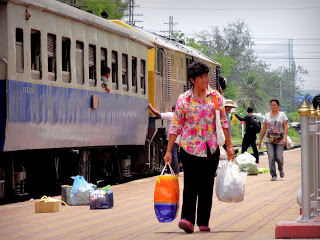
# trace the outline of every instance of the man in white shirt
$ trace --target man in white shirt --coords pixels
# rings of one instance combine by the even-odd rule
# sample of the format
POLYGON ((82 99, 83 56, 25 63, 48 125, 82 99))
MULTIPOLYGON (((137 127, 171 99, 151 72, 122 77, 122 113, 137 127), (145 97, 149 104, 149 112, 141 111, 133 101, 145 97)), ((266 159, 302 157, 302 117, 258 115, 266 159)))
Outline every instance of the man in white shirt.
MULTIPOLYGON (((152 104, 149 103, 148 108, 160 119, 169 121, 167 123, 166 131, 167 139, 168 141, 169 137, 169 132, 174 115, 175 109, 175 105, 172 106, 172 111, 170 112, 161 113, 155 109, 153 108, 152 104)), ((171 166, 173 170, 176 175, 179 174, 178 152, 179 144, 179 136, 178 136, 172 149, 172 161, 171 166)))

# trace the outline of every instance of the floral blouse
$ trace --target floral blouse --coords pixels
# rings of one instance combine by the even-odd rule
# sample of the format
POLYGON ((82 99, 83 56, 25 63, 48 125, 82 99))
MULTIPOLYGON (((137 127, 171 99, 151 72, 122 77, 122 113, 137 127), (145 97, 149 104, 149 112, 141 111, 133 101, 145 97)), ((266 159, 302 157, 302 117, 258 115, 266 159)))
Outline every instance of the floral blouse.
POLYGON ((216 96, 217 102, 219 107, 222 127, 228 129, 227 116, 223 106, 223 99, 219 92, 208 87, 207 94, 205 98, 202 102, 194 96, 192 88, 179 96, 176 105, 176 109, 172 124, 169 133, 179 135, 181 136, 180 145, 185 151, 192 155, 200 157, 207 157, 207 144, 210 149, 212 154, 215 152, 218 146, 217 141, 215 117, 215 106, 213 100, 213 96, 216 96))

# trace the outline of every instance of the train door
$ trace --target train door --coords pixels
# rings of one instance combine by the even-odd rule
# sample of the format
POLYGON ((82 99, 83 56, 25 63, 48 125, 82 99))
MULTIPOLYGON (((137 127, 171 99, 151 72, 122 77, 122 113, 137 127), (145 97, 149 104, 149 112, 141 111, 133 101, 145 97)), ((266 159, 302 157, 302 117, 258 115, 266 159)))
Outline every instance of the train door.
POLYGON ((156 101, 155 104, 156 108, 158 106, 161 108, 159 109, 162 113, 165 109, 164 100, 165 95, 164 88, 164 78, 163 80, 164 70, 163 66, 164 58, 164 51, 162 47, 157 46, 156 51, 156 62, 155 66, 156 78, 156 87, 157 91, 155 101, 156 101))

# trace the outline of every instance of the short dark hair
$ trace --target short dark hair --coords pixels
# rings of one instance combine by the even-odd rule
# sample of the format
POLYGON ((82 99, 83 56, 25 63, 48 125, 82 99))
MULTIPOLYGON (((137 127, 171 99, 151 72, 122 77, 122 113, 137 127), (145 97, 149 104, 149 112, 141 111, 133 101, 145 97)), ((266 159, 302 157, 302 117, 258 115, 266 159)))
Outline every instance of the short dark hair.
POLYGON ((271 99, 270 101, 270 105, 272 102, 276 102, 279 107, 280 105, 280 104, 279 100, 275 99, 271 99))
POLYGON ((107 74, 111 72, 111 69, 109 67, 105 66, 104 65, 101 69, 101 75, 105 76, 107 74))
POLYGON ((176 104, 172 105, 172 108, 170 109, 175 110, 176 108, 176 104))
POLYGON ((187 71, 187 75, 189 82, 190 80, 190 78, 195 79, 195 78, 204 74, 208 74, 209 70, 208 66, 204 63, 197 61, 195 61, 188 66, 187 71))
POLYGON ((252 113, 254 109, 252 107, 248 107, 247 109, 247 113, 252 113))

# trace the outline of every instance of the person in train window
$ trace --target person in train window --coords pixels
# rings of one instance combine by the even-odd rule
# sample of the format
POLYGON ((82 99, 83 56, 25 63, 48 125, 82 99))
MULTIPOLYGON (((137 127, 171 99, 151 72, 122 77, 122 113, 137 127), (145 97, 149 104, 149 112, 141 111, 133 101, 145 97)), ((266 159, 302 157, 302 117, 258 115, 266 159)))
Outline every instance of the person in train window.
MULTIPOLYGON (((167 120, 167 129, 166 127, 167 141, 169 138, 169 129, 170 129, 174 114, 175 110, 175 105, 172 106, 172 111, 170 112, 161 113, 154 108, 153 107, 151 103, 149 103, 148 107, 157 117, 158 118, 163 120, 167 120)), ((171 166, 175 174, 178 175, 179 173, 178 151, 179 145, 179 137, 177 137, 173 146, 172 151, 172 161, 171 166)))
POLYGON ((228 132, 228 125, 226 113, 223 106, 223 100, 221 94, 216 90, 209 88, 209 69, 207 65, 196 61, 189 65, 187 71, 187 75, 193 87, 179 96, 176 105, 176 109, 169 133, 169 140, 167 150, 163 161, 171 163, 172 159, 172 148, 178 135, 180 135, 180 152, 181 160, 184 170, 184 181, 183 200, 181 217, 178 226, 187 233, 193 233, 195 222, 199 227, 199 231, 210 231, 209 222, 212 205, 213 190, 215 173, 218 166, 220 153, 217 141, 215 122, 216 114, 214 101, 216 99, 221 116, 220 117, 224 134, 226 139, 225 143, 227 147, 227 160, 235 160, 235 153, 228 132), (197 220, 196 217, 196 206, 197 208, 197 220))
POLYGON ((109 78, 111 73, 111 69, 109 67, 105 66, 103 66, 101 70, 101 79, 104 85, 105 89, 107 92, 108 94, 110 91, 110 89, 108 85, 108 78, 109 78))

